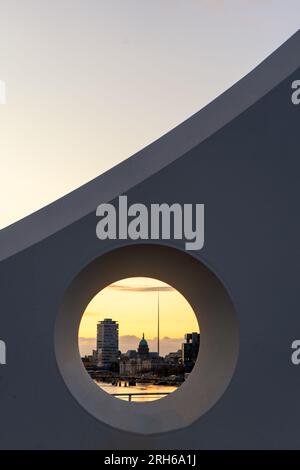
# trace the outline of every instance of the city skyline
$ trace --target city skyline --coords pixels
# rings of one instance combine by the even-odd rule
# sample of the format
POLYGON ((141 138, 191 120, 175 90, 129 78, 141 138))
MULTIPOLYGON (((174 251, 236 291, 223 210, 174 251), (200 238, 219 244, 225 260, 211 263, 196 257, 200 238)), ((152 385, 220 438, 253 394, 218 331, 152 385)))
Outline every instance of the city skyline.
POLYGON ((192 308, 184 297, 176 290, 167 284, 155 279, 136 277, 119 281, 107 287, 95 296, 87 307, 82 318, 79 330, 79 349, 82 356, 90 354, 95 347, 95 342, 97 323, 106 318, 111 318, 119 323, 119 332, 120 350, 125 352, 130 349, 135 349, 137 343, 144 333, 152 351, 157 351, 157 292, 160 291, 160 353, 164 355, 179 348, 187 331, 200 331, 197 319, 192 308))
POLYGON ((200 333, 194 332, 186 333, 180 348, 161 356, 159 341, 157 343, 157 351, 151 351, 144 333, 135 347, 123 352, 119 349, 119 322, 110 318, 105 318, 97 323, 96 349, 91 354, 82 357, 82 362, 87 372, 97 385, 105 391, 120 399, 150 401, 158 399, 173 392, 188 378, 196 363, 200 346, 200 333), (120 387, 125 387, 126 391, 120 391, 120 387))
MULTIPOLYGON (((160 354, 160 346, 158 340, 156 352, 151 350, 144 333, 135 347, 128 350, 126 352, 119 349, 119 322, 110 318, 106 318, 97 323, 96 349, 90 354, 82 357, 82 361, 87 371, 96 382, 102 382, 107 383, 107 379, 112 386, 136 386, 138 382, 146 384, 146 383, 159 386, 171 385, 175 387, 184 381, 192 371, 198 356, 200 345, 200 333, 196 332, 190 332, 185 334, 180 348, 174 351, 170 351, 165 355, 160 354)), ((98 385, 106 387, 107 385, 98 385)))

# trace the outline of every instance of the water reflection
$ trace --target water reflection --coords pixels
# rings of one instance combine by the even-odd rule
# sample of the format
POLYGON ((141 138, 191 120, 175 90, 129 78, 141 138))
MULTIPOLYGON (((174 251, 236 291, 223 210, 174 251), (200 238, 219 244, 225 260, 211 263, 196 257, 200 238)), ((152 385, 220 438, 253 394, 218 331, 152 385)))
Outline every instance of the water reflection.
POLYGON ((120 399, 127 401, 136 401, 141 402, 152 401, 157 400, 166 396, 179 388, 177 386, 161 385, 138 383, 134 386, 129 385, 125 386, 125 382, 121 381, 121 386, 112 385, 112 384, 103 382, 95 381, 98 386, 105 391, 110 394, 118 394, 118 397, 120 399), (134 394, 136 393, 140 393, 144 395, 133 395, 129 396, 129 394, 134 394), (159 393, 159 395, 152 395, 156 393, 159 393), (122 394, 121 397, 119 394, 122 394))

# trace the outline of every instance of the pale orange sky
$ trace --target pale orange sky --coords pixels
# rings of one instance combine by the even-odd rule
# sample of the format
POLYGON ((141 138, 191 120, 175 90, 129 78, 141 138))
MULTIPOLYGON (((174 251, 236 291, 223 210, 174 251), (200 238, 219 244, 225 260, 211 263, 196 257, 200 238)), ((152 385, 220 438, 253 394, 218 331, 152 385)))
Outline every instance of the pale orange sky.
POLYGON ((115 0, 111 2, 102 0, 2 0, 1 4, 0 25, 0 79, 6 82, 7 104, 0 107, 0 194, 1 198, 0 229, 62 196, 99 175, 152 142, 199 110, 245 75, 299 29, 300 0, 249 0, 245 1, 231 0, 163 0, 142 1, 138 0, 115 0))
POLYGON ((79 345, 81 354, 91 354, 91 349, 95 348, 96 328, 97 322, 106 318, 111 318, 119 322, 120 350, 125 353, 127 349, 136 349, 139 340, 144 332, 151 351, 155 350, 157 334, 157 314, 158 288, 160 300, 160 328, 161 348, 162 354, 179 349, 185 333, 199 331, 199 326, 192 308, 185 298, 176 290, 167 284, 157 280, 149 278, 136 277, 122 280, 109 286, 96 295, 88 305, 82 318, 79 330, 79 345))

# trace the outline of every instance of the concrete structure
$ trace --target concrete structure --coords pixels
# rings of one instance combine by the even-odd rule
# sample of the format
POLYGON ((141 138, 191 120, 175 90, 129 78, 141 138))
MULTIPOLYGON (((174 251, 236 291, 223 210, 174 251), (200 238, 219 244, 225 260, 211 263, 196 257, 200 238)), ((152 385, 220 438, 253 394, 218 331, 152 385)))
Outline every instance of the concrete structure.
POLYGON ((98 362, 98 366, 104 368, 109 369, 110 367, 118 362, 119 350, 119 326, 117 322, 110 319, 105 319, 97 323, 97 342, 98 362))
MULTIPOLYGON (((300 31, 254 70, 213 102, 176 128, 129 159, 72 193, 0 232, 0 295, 1 301, 0 336, 6 347, 6 365, 1 365, 0 410, 1 421, 0 447, 4 449, 140 449, 226 449, 299 448, 299 368, 291 362, 291 345, 300 333, 299 296, 299 172, 299 107, 291 102, 292 83, 300 78, 300 31), (132 276, 147 276, 161 279, 181 291, 193 308, 201 326, 201 343, 199 357, 189 378, 176 392, 165 398, 147 403, 130 403, 110 397, 87 376, 78 351, 78 330, 82 314, 94 295, 112 282, 132 276), (102 202, 115 202, 120 194, 127 194, 130 203, 140 202, 148 205, 154 202, 205 203, 205 242, 202 251, 187 253, 182 240, 116 241, 99 241, 95 235, 96 207, 102 202)), ((64 172, 63 161, 57 171, 64 172)))

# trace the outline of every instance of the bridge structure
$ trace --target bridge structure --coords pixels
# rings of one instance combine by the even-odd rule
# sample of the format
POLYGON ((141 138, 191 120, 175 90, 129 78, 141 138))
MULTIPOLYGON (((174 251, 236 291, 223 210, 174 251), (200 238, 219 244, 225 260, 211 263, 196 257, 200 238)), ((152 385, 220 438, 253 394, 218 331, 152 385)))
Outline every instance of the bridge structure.
POLYGON ((143 399, 147 398, 156 399, 164 397, 169 395, 171 393, 169 392, 129 392, 127 393, 116 393, 112 394, 112 396, 117 397, 121 399, 126 398, 130 402, 134 400, 132 399, 143 399))
POLYGON ((0 367, 0 448, 9 449, 208 449, 299 448, 299 370, 290 360, 292 342, 300 332, 299 297, 299 198, 300 194, 299 125, 300 107, 291 102, 292 83, 300 79, 300 32, 298 32, 252 71, 206 107, 141 151, 87 184, 0 232, 0 337, 6 347, 6 361, 0 367), (176 391, 163 399, 145 403, 132 403, 109 396, 90 379, 82 364, 78 348, 78 329, 83 312, 94 295, 110 283, 131 276, 143 276, 157 278, 173 286, 183 294, 192 306, 201 326, 201 343, 197 362, 187 381, 176 391), (187 252, 183 240, 99 240, 96 236, 96 207, 103 202, 116 203, 119 195, 127 194, 129 203, 200 203, 205 205, 205 241, 202 250, 187 252))

